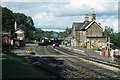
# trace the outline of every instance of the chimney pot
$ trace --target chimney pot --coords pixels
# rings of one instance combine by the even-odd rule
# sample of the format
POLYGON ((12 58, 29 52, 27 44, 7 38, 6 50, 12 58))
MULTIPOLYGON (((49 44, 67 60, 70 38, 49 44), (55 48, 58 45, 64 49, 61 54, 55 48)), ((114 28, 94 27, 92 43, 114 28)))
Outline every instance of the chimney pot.
POLYGON ((89 17, 87 13, 85 17, 85 22, 89 22, 89 17))
POLYGON ((105 36, 107 39, 107 26, 105 26, 105 36))
POLYGON ((95 11, 93 11, 92 18, 92 20, 96 20, 96 16, 95 11))

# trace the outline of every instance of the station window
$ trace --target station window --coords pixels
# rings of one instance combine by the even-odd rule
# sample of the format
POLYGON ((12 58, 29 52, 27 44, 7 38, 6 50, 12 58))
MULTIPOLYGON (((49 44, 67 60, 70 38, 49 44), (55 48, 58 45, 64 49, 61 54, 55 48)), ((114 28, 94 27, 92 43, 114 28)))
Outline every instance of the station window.
POLYGON ((18 37, 23 37, 23 34, 18 34, 18 37))

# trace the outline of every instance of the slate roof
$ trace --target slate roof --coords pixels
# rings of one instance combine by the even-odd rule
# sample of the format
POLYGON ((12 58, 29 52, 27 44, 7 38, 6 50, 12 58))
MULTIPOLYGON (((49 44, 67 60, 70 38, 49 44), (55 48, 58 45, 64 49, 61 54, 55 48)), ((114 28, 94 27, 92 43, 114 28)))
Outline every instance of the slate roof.
POLYGON ((85 30, 85 28, 93 21, 89 21, 90 22, 77 23, 79 22, 74 22, 73 25, 74 26, 76 31, 81 30, 85 30))
POLYGON ((15 31, 15 32, 20 31, 25 32, 19 28, 18 27, 15 31))

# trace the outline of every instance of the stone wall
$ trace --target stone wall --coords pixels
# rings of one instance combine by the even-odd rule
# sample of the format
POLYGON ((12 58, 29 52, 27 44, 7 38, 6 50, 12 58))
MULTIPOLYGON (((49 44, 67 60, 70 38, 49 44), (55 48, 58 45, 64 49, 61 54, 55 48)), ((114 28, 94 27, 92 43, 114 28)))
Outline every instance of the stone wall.
POLYGON ((76 27, 72 26, 72 34, 75 38, 76 32, 74 28, 76 27))
MULTIPOLYGON (((80 47, 84 45, 85 44, 86 44, 87 48, 90 48, 91 44, 91 40, 86 38, 88 37, 86 36, 90 36, 93 37, 91 36, 97 37, 101 37, 102 35, 103 30, 98 24, 94 22, 86 31, 75 31, 75 29, 73 25, 72 28, 72 34, 74 37, 74 43, 73 43, 73 39, 71 42, 71 44, 74 44, 74 46, 76 47, 80 47), (86 43, 87 42, 89 41, 89 43, 86 43)), ((105 39, 99 39, 101 40, 98 39, 94 39, 101 42, 105 42, 105 39)))
POLYGON ((102 32, 103 30, 98 24, 94 23, 92 24, 94 25, 92 25, 87 29, 86 34, 88 36, 102 36, 102 32))
POLYGON ((76 46, 78 46, 78 47, 83 45, 83 44, 86 40, 86 31, 75 31, 74 35, 75 37, 76 46))

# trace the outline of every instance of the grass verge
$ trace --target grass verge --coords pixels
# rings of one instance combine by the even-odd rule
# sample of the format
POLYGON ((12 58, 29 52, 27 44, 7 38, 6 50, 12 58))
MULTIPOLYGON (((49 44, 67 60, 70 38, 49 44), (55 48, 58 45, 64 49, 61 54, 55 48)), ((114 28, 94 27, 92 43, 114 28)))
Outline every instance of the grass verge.
POLYGON ((43 70, 36 67, 30 64, 26 63, 21 59, 14 56, 15 55, 7 54, 8 55, 4 54, 2 56, 2 79, 13 79, 11 80, 16 79, 14 80, 23 79, 27 79, 25 80, 31 79, 35 79, 33 80, 37 79, 42 80, 47 80, 45 79, 49 80, 53 80, 53 76, 50 74, 44 71, 43 70))

